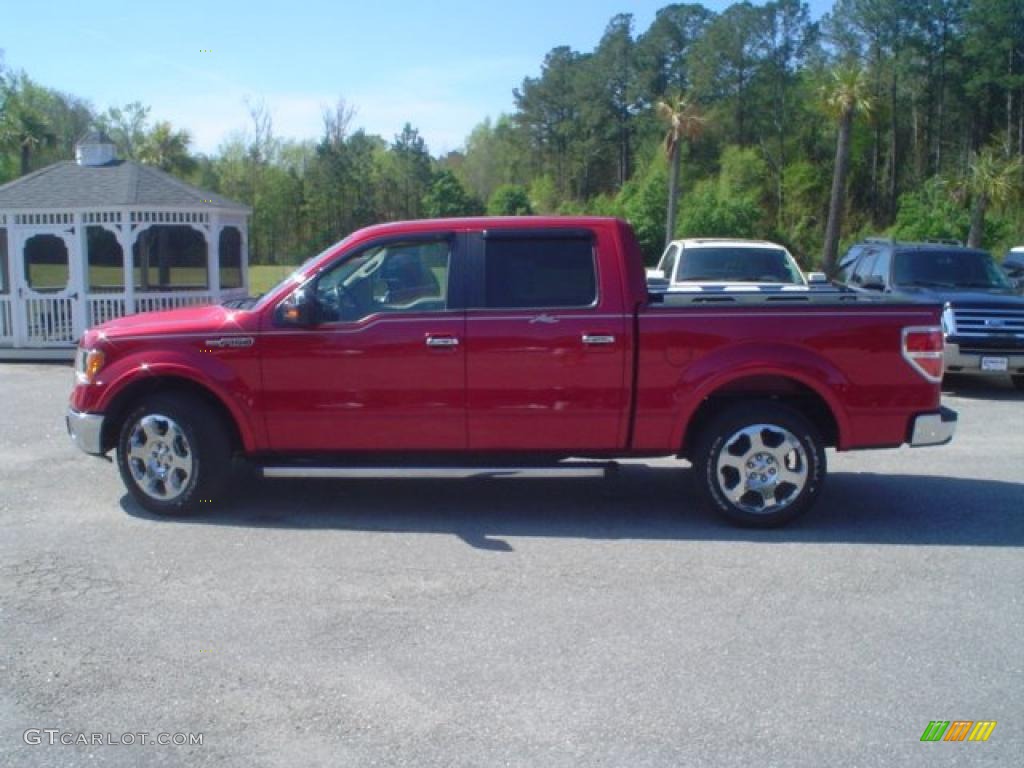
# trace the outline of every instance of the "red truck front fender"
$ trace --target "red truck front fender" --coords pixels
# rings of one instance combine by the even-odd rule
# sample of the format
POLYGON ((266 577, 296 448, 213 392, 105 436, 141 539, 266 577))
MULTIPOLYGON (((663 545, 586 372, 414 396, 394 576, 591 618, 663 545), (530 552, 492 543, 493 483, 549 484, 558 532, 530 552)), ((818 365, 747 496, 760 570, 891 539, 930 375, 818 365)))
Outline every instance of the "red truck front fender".
POLYGON ((164 382, 170 388, 183 384, 200 389, 217 401, 234 423, 245 451, 257 450, 263 439, 261 424, 253 422, 250 416, 255 397, 251 384, 245 381, 236 369, 220 360, 213 354, 205 354, 191 350, 172 350, 162 349, 156 352, 142 350, 119 359, 109 369, 103 372, 95 389, 95 399, 88 410, 112 415, 123 405, 125 396, 132 397, 135 392, 158 390, 164 382))

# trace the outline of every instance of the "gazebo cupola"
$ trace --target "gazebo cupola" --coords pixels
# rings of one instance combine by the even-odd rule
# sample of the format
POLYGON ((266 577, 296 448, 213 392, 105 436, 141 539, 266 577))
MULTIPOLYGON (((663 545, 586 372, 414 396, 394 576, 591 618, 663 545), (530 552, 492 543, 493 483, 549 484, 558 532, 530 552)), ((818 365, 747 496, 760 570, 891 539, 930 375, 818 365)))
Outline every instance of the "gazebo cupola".
POLYGON ((81 166, 103 166, 116 162, 116 148, 114 142, 102 131, 93 130, 82 137, 76 145, 75 149, 76 163, 81 166))
POLYGON ((75 160, 57 163, 0 186, 0 357, 50 356, 69 353, 84 329, 123 315, 242 297, 248 293, 247 222, 250 210, 237 202, 192 186, 152 166, 118 158, 114 143, 102 131, 89 131, 76 145, 75 160))

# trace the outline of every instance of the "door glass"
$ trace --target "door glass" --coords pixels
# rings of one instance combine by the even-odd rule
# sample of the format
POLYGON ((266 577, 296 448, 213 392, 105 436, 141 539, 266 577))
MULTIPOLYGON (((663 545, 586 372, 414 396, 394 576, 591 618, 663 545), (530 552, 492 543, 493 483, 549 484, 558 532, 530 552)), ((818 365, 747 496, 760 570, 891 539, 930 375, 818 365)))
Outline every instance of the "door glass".
POLYGON ((663 274, 665 279, 672 281, 674 277, 675 270, 678 259, 679 250, 676 246, 672 246, 670 249, 668 254, 662 267, 663 274))
POLYGON ((441 312, 448 308, 448 280, 450 265, 450 246, 448 240, 427 242, 397 243, 371 247, 329 269, 317 280, 315 290, 323 322, 357 321, 376 313, 411 312, 441 312))
POLYGON ((866 279, 874 274, 872 271, 876 263, 879 253, 875 250, 869 250, 859 259, 853 271, 851 279, 851 283, 858 285, 862 284, 866 279))
POLYGON ((63 239, 55 235, 44 234, 31 237, 25 242, 24 253, 25 279, 31 290, 39 292, 54 292, 64 290, 67 286, 69 279, 69 257, 67 247, 63 239))
POLYGON ((505 240, 490 238, 486 241, 485 264, 485 306, 489 308, 579 308, 595 305, 597 297, 597 282, 592 243, 589 239, 530 238, 505 240))

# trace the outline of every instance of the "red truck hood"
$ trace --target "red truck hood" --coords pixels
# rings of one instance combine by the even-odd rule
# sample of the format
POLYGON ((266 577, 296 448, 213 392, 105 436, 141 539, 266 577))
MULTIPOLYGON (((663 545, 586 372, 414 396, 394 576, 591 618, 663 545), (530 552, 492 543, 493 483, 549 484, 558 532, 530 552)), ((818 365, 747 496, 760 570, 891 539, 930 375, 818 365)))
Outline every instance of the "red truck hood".
POLYGON ((150 312, 128 316, 109 321, 89 330, 83 339, 86 345, 98 337, 113 339, 128 337, 215 333, 246 330, 251 313, 245 310, 229 309, 219 305, 205 305, 164 311, 150 312))

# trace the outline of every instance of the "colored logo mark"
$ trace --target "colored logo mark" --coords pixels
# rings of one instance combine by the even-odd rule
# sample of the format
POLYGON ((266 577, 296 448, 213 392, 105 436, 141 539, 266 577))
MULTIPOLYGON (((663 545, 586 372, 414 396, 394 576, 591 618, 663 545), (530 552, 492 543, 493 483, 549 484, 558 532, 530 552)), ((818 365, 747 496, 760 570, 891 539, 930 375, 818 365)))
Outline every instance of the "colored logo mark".
POLYGON ((920 741, 953 741, 957 742, 968 741, 988 741, 998 721, 930 721, 921 737, 920 741))

